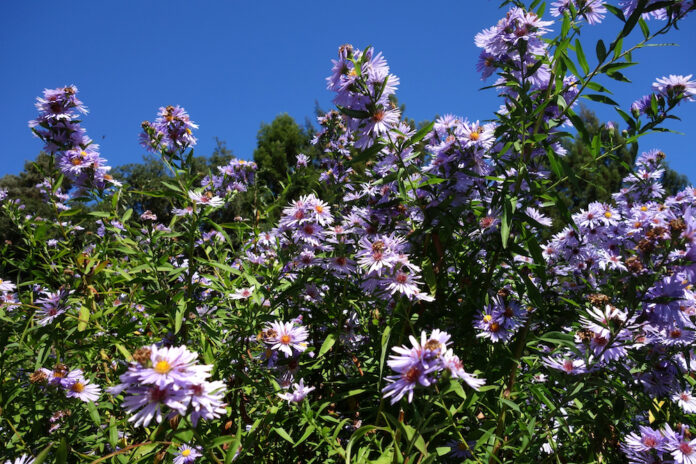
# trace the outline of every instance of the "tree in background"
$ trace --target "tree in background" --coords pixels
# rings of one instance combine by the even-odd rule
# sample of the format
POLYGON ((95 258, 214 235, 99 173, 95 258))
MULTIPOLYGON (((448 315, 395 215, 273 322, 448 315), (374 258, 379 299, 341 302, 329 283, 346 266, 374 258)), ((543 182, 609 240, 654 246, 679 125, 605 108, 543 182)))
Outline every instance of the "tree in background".
MULTIPOLYGON (((263 123, 257 135, 257 147, 254 151, 253 158, 258 167, 256 178, 256 183, 268 189, 267 194, 264 199, 268 204, 274 200, 276 204, 285 205, 288 201, 312 190, 318 180, 319 175, 316 163, 318 156, 318 151, 311 143, 314 131, 311 125, 307 123, 305 128, 298 125, 292 117, 284 113, 279 115, 269 124, 263 123), (296 169, 298 154, 305 154, 309 159, 307 166, 301 169, 296 169), (292 181, 290 175, 293 171, 292 181)), ((280 209, 275 207, 268 218, 271 222, 279 217, 280 209)))

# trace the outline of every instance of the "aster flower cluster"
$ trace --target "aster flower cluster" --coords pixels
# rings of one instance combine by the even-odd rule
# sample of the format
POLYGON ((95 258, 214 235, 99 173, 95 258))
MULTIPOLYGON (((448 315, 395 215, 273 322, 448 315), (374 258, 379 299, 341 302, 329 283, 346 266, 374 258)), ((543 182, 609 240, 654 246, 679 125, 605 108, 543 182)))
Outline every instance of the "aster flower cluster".
POLYGON ((87 114, 87 109, 77 97, 78 89, 74 85, 55 89, 46 89, 43 94, 43 98, 38 96, 36 106, 39 111, 37 119, 30 121, 29 125, 35 134, 45 142, 44 150, 57 156, 56 163, 61 172, 75 185, 79 188, 85 188, 93 186, 100 189, 104 189, 108 183, 119 185, 108 172, 111 168, 105 164, 106 160, 100 157, 98 146, 86 135, 86 131, 81 126, 78 113, 87 114))
POLYGON ((685 101, 693 101, 696 94, 696 81, 691 80, 693 75, 670 75, 657 79, 653 86, 654 93, 646 95, 635 101, 631 107, 633 114, 637 117, 642 114, 644 114, 653 119, 665 116, 668 110, 685 101))
POLYGON ((506 342, 510 340, 519 329, 523 326, 527 319, 528 315, 528 310, 522 307, 519 303, 509 296, 509 290, 505 289, 498 292, 498 293, 481 313, 478 319, 473 323, 479 331, 477 336, 489 339, 493 342, 506 342))
POLYGON ((68 370, 66 366, 58 365, 53 370, 42 368, 30 377, 33 383, 41 383, 46 382, 49 386, 58 388, 62 390, 68 398, 76 398, 86 402, 96 402, 101 394, 101 388, 84 377, 84 372, 80 369, 68 370))
POLYGON ((249 186, 253 184, 257 167, 256 163, 238 159, 232 159, 226 166, 218 166, 219 175, 206 176, 201 182, 201 185, 215 192, 219 195, 224 196, 232 192, 246 192, 249 186))
POLYGON ((277 232, 290 237, 291 242, 300 249, 296 259, 292 264, 294 270, 312 267, 321 267, 331 271, 338 279, 348 275, 360 276, 363 288, 373 294, 395 295, 400 294, 414 300, 432 300, 430 296, 420 290, 419 267, 409 261, 407 251, 407 243, 404 238, 395 234, 385 235, 369 231, 365 236, 364 231, 369 228, 369 224, 363 217, 365 212, 355 209, 343 218, 342 224, 329 227, 336 222, 329 206, 314 195, 306 195, 284 209, 277 232))
POLYGON ((69 199, 69 195, 65 192, 63 188, 59 188, 54 191, 51 185, 51 180, 47 178, 40 183, 35 186, 39 191, 43 197, 46 201, 53 201, 55 205, 56 209, 63 211, 70 209, 65 203, 69 199))
POLYGON ((157 423, 161 423, 165 417, 184 416, 190 414, 191 421, 195 426, 200 418, 210 420, 221 417, 226 412, 223 400, 226 389, 223 381, 208 381, 213 366, 196 364, 198 355, 188 350, 185 346, 175 347, 160 347, 152 345, 140 349, 133 355, 134 361, 120 378, 121 384, 108 389, 109 393, 116 395, 123 392, 125 395, 122 406, 132 416, 128 419, 136 426, 146 427, 155 419, 157 423))
POLYGON ((426 148, 431 155, 430 163, 422 168, 424 172, 450 180, 450 182, 436 185, 435 193, 429 198, 431 206, 435 206, 450 195, 454 196, 454 206, 467 202, 472 198, 481 198, 486 196, 489 188, 484 177, 492 172, 489 153, 495 142, 494 132, 496 127, 493 123, 481 124, 477 121, 472 122, 453 115, 446 115, 436 120, 432 132, 427 136, 428 144, 426 148))
POLYGON ((399 122, 401 112, 389 101, 389 97, 394 94, 399 84, 399 78, 389 72, 389 67, 381 53, 375 53, 373 47, 362 51, 354 48, 350 45, 344 45, 339 50, 338 60, 333 60, 332 75, 327 78, 327 89, 336 92, 334 103, 345 111, 347 127, 356 134, 355 148, 366 148, 372 145, 376 139, 388 132, 389 128, 399 122))
POLYGON ((349 190, 351 185, 347 183, 350 177, 354 172, 353 168, 344 162, 351 159, 351 152, 350 148, 354 142, 354 135, 348 128, 345 116, 338 111, 332 110, 317 118, 320 129, 312 140, 312 144, 321 149, 323 155, 319 160, 322 170, 319 180, 324 183, 345 185, 349 190))
POLYGON ((143 131, 140 136, 141 144, 153 153, 158 153, 163 150, 171 155, 185 149, 196 145, 197 140, 193 135, 192 130, 199 127, 191 121, 189 115, 181 106, 170 106, 159 108, 158 116, 154 122, 143 121, 142 125, 143 131))
POLYGON ((391 397, 391 404, 396 403, 406 395, 409 403, 413 400, 414 391, 419 387, 429 387, 436 384, 444 371, 448 371, 451 376, 462 380, 474 389, 478 389, 486 382, 466 372, 461 361, 448 347, 451 337, 448 333, 435 329, 429 336, 423 330, 419 341, 414 336, 409 336, 412 346, 392 347, 397 355, 391 355, 386 363, 397 373, 386 378, 390 382, 382 391, 385 398, 391 397))
MULTIPOLYGON (((595 75, 580 79, 555 73, 571 68, 568 56, 549 51, 560 42, 544 40, 552 23, 515 7, 499 23, 477 35, 483 78, 498 72, 501 102, 495 123, 447 114, 418 129, 402 120, 392 98, 399 83, 381 53, 342 46, 327 82, 339 109, 319 116, 320 131, 312 141, 321 156, 310 161, 323 169, 316 193, 304 194, 284 207, 277 227, 260 232, 261 217, 240 227, 233 248, 215 244, 224 236, 207 215, 255 183, 256 164, 233 159, 197 184, 189 166, 196 126, 181 107, 162 107, 155 123, 144 123, 143 144, 175 164, 188 188, 176 199, 187 206, 173 211, 184 218, 164 227, 150 210, 95 220, 98 240, 79 245, 78 271, 66 271, 61 253, 45 269, 55 272, 59 282, 82 281, 53 292, 35 284, 26 341, 50 339, 61 359, 95 347, 58 338, 81 331, 103 340, 133 336, 164 340, 137 350, 109 393, 120 396, 120 413, 104 402, 95 412, 140 428, 171 421, 150 438, 168 444, 175 464, 188 464, 205 454, 263 458, 269 429, 296 445, 290 448, 281 439, 268 454, 301 461, 307 448, 295 446, 306 439, 319 460, 348 459, 350 445, 356 446, 354 456, 376 457, 375 441, 352 435, 375 410, 389 414, 402 399, 440 396, 429 420, 451 419, 429 437, 418 406, 403 404, 403 434, 380 434, 380 451, 399 448, 410 463, 434 451, 460 459, 527 462, 544 453, 557 453, 565 433, 579 436, 575 449, 594 439, 610 461, 622 450, 632 462, 672 462, 696 464, 696 444, 686 426, 662 427, 663 420, 689 422, 696 409, 691 377, 696 370, 696 208, 696 188, 667 197, 661 182, 664 154, 656 150, 642 154, 612 201, 592 202, 574 214, 562 214, 562 231, 552 236, 553 175, 562 176, 554 157, 563 155, 560 126, 577 120, 568 109, 595 75), (65 314, 82 297, 111 310, 90 312, 93 324, 65 314), (391 348, 385 382, 377 392, 371 379, 382 379, 385 351, 398 331, 410 341, 391 348), (235 387, 229 398, 239 411, 227 422, 226 382, 210 380, 218 367, 235 387), (197 354, 175 340, 199 340, 216 366, 200 364, 197 354), (179 444, 188 438, 176 424, 182 416, 201 428, 195 443, 179 444), (623 410, 611 411, 611 395, 636 395, 623 410), (301 403, 315 396, 311 406, 267 409, 268 403, 301 403), (238 443, 258 442, 252 451, 226 448, 231 439, 238 443), (512 432, 511 408, 529 426, 512 432), (649 425, 621 439, 617 433, 649 421, 649 425), (603 394, 607 407, 593 408, 588 402, 603 394), (168 312, 177 305, 186 311, 172 322, 168 312), (158 275, 130 280, 143 268, 158 275), (241 432, 215 439, 236 423, 241 432), (459 380, 480 393, 463 395, 459 380), (489 383, 471 373, 485 368, 489 383), (467 399, 458 406, 449 401, 455 394, 467 399), (250 388, 249 379, 270 380, 250 388), (453 339, 464 343, 456 355, 453 339), (400 447, 404 438, 416 446, 400 447)), ((102 391, 80 371, 59 366, 34 372, 30 381, 65 396, 95 403, 102 391)), ((44 96, 36 132, 75 123, 82 106, 71 89, 44 96)), ((696 95, 691 75, 659 78, 647 105, 658 120, 675 105, 696 95)), ((573 34, 580 23, 598 24, 612 7, 595 0, 559 0, 552 3, 552 15, 571 17, 573 34)), ((0 280, 3 317, 18 318, 16 284, 0 280)), ((593 154, 607 157, 614 148, 615 126, 593 140, 593 154)), ((119 365, 106 350, 89 354, 107 378, 119 365)), ((66 409, 50 411, 51 433, 71 414, 66 409)), ((39 186, 57 205, 66 202, 49 180, 39 186)), ((299 155, 297 170, 310 164, 309 157, 299 155)), ((574 451, 562 452, 556 460, 569 461, 574 451)), ((70 253, 69 234, 59 252, 70 253)), ((93 144, 79 146, 88 156, 93 144)), ((65 226, 70 235, 80 226, 65 226)))
POLYGON ((696 439, 692 439, 688 426, 679 426, 675 432, 668 424, 663 429, 658 430, 645 426, 640 426, 638 431, 627 435, 621 445, 621 449, 631 463, 668 462, 673 462, 677 464, 693 464, 696 460, 696 439))
POLYGON ((589 300, 595 304, 580 320, 574 335, 577 351, 548 356, 544 361, 547 366, 573 375, 603 368, 614 370, 612 366, 621 366, 621 373, 627 367, 635 367, 636 373, 627 382, 637 382, 647 394, 656 397, 668 397, 688 413, 692 408, 691 393, 680 385, 679 377, 693 368, 691 358, 682 351, 696 340, 696 296, 693 291, 694 275, 693 263, 696 223, 692 206, 696 200, 696 190, 689 188, 671 197, 664 198, 664 190, 660 183, 664 153, 655 150, 641 154, 636 163, 636 171, 624 179, 624 188, 614 196, 614 205, 597 202, 573 216, 577 229, 567 227, 542 248, 559 293, 571 298, 590 291, 589 300), (616 281, 624 282, 629 278, 640 278, 652 282, 636 295, 638 308, 617 308, 611 304, 604 286, 616 281), (652 368, 640 368, 645 361, 652 368))
POLYGON ((501 68, 511 69, 513 74, 521 80, 528 79, 536 85, 542 85, 547 83, 549 79, 549 70, 547 65, 541 65, 530 77, 528 71, 537 63, 537 56, 545 54, 547 46, 541 37, 551 30, 547 28, 553 21, 544 21, 531 12, 527 12, 520 8, 514 8, 509 10, 505 18, 501 19, 496 25, 483 31, 476 35, 475 42, 478 47, 483 49, 479 57, 477 68, 485 79, 501 68), (521 44, 524 43, 526 52, 520 56, 521 44))

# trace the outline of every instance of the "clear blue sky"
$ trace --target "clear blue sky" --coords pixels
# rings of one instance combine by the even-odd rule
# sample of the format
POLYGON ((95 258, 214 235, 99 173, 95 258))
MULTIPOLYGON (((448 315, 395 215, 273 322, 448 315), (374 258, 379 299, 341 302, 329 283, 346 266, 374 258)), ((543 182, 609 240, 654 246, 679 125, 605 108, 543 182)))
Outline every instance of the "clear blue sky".
MULTIPOLYGON (((472 44, 475 33, 492 25, 504 14, 494 1, 379 2, 375 1, 329 2, 265 2, 156 0, 86 1, 11 1, 4 2, 0 26, 0 87, 3 93, 0 121, 3 142, 0 154, 0 175, 15 173, 42 148, 28 128, 27 121, 35 117, 34 99, 44 89, 75 83, 90 111, 83 124, 112 166, 141 160, 144 151, 137 142, 141 121, 154 119, 158 107, 170 104, 184 106, 199 125, 197 155, 209 155, 216 136, 225 141, 237 157, 251 158, 260 124, 272 121, 277 114, 287 112, 300 123, 312 116, 316 100, 326 110, 332 105, 324 84, 339 45, 349 42, 360 48, 370 44, 383 52, 402 83, 397 94, 409 117, 421 122, 437 114, 454 113, 474 119, 489 119, 500 103, 493 90, 478 91, 484 84, 474 69, 479 50, 472 44)), ((696 14, 665 40, 682 44, 678 47, 644 49, 633 55, 641 64, 625 71, 634 84, 614 83, 616 101, 626 105, 649 91, 654 78, 669 74, 696 74, 696 14)), ((671 127, 687 135, 662 134, 646 138, 640 148, 662 148, 671 166, 696 181, 696 164, 691 159, 696 142, 696 102, 680 107, 681 122, 674 122, 671 127)), ((585 49, 593 57, 596 37, 614 30, 618 22, 613 16, 602 26, 584 29, 585 49)), ((619 121, 610 108, 599 115, 619 121)))

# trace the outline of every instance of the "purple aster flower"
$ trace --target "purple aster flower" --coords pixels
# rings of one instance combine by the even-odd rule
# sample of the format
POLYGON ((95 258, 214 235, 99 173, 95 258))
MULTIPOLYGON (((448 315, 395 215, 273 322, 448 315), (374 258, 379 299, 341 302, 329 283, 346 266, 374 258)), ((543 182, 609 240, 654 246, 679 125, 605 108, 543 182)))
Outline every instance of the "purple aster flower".
POLYGON ((547 357, 543 359, 543 364, 551 368, 565 372, 565 373, 574 375, 586 373, 587 369, 585 361, 581 359, 574 359, 568 356, 559 358, 547 357))
POLYGON ((188 206, 182 209, 175 208, 172 210, 172 214, 176 216, 185 216, 192 215, 194 211, 192 206, 188 206))
POLYGON ((675 448, 671 453, 674 458, 676 463, 681 464, 696 464, 696 439, 689 441, 681 438, 675 448))
POLYGON ((602 0, 560 0, 552 3, 550 11, 551 15, 555 17, 562 16, 566 11, 570 11, 570 6, 571 2, 578 14, 586 19, 588 23, 592 25, 601 23, 605 16, 607 10, 602 1, 602 0))
POLYGON ((686 390, 680 393, 676 393, 672 396, 672 400, 677 403, 680 407, 685 413, 690 414, 696 413, 696 398, 692 395, 690 390, 686 390))
MULTIPOLYGON (((427 387, 433 384, 437 379, 437 374, 446 368, 444 361, 450 337, 448 333, 435 329, 429 337, 424 330, 421 334, 420 341, 413 336, 409 337, 412 347, 401 346, 391 348, 397 355, 391 355, 387 363, 398 375, 387 376, 388 385, 382 390, 385 398, 391 397, 391 404, 395 403, 406 395, 410 403, 412 400, 414 391, 418 386, 427 387)), ((449 362, 451 366, 456 363, 450 354, 449 362)))
POLYGON ((54 123, 58 121, 75 119, 77 115, 73 110, 79 113, 85 114, 89 111, 77 97, 78 89, 73 85, 60 88, 52 89, 45 89, 43 93, 43 98, 37 97, 36 107, 40 114, 38 118, 29 123, 30 127, 35 127, 47 123, 54 123))
POLYGON ((6 311, 10 312, 19 307, 20 303, 16 294, 11 293, 7 292, 2 292, 0 295, 0 307, 5 309, 6 311))
POLYGON ((485 379, 478 378, 473 375, 468 373, 464 370, 463 365, 459 357, 454 354, 452 349, 448 349, 442 356, 442 361, 445 368, 449 369, 452 377, 461 379, 469 385, 473 389, 477 390, 485 384, 485 379))
POLYGON ((229 298, 235 300, 246 299, 250 298, 253 294, 255 288, 256 287, 253 286, 245 288, 235 289, 235 291, 229 295, 229 298))
POLYGON ((654 90, 665 97, 676 99, 684 98, 689 101, 693 101, 693 96, 696 95, 696 81, 691 80, 693 75, 684 76, 682 75, 669 75, 669 76, 658 78, 653 85, 654 90))
POLYGON ((127 420, 134 423, 134 427, 142 426, 147 427, 154 418, 160 424, 165 416, 164 406, 182 415, 186 413, 188 398, 185 390, 176 390, 172 384, 162 388, 152 385, 150 386, 140 386, 129 388, 129 395, 123 400, 122 407, 129 413, 133 415, 127 420))
POLYGON ((552 220, 548 217, 544 215, 535 208, 527 207, 524 212, 531 218, 543 226, 550 227, 552 224, 552 220))
POLYGON ((139 369, 137 376, 141 383, 148 384, 153 384, 161 388, 171 385, 179 387, 183 387, 203 381, 208 377, 212 366, 201 366, 195 364, 198 354, 188 350, 185 346, 177 347, 170 347, 158 348, 156 344, 149 347, 150 353, 150 366, 139 369))
POLYGON ((198 204, 215 208, 222 206, 226 203, 222 198, 213 195, 210 191, 202 193, 195 192, 190 190, 188 193, 189 198, 196 204, 198 204))
POLYGON ((191 422, 195 427, 200 418, 210 420, 218 418, 226 413, 225 404, 223 400, 226 390, 224 382, 220 381, 209 382, 205 381, 200 384, 189 385, 190 405, 193 411, 191 414, 191 422))
POLYGON ((83 377, 80 369, 69 371, 66 366, 59 364, 53 370, 42 368, 40 370, 46 377, 48 384, 53 386, 57 386, 65 389, 73 382, 83 377))
POLYGON ((291 357, 295 354, 292 352, 302 352, 306 350, 307 344, 308 333, 305 327, 297 326, 292 322, 285 322, 277 321, 268 324, 262 333, 265 343, 270 346, 270 349, 280 351, 284 353, 286 357, 291 357))
POLYGON ((309 161, 309 157, 306 155, 302 153, 301 153, 297 155, 296 160, 296 168, 305 167, 307 167, 309 161))
POLYGON ((663 455, 667 448, 669 442, 668 438, 658 431, 646 426, 639 426, 639 433, 633 432, 625 437, 624 441, 621 445, 621 449, 631 463, 639 463, 644 464, 652 461, 656 457, 662 458, 663 455))
POLYGON ((637 116, 641 114, 647 114, 651 107, 651 103, 653 95, 651 94, 649 95, 645 95, 641 97, 637 100, 632 103, 631 107, 631 111, 637 116))
POLYGON ((293 238, 297 241, 302 241, 311 245, 318 246, 320 245, 324 238, 324 230, 319 224, 308 222, 298 226, 293 233, 293 238))
POLYGON ((404 266, 396 266, 393 272, 384 276, 382 282, 386 287, 386 288, 392 295, 397 292, 402 294, 411 299, 417 299, 420 294, 419 285, 422 285, 418 275, 414 273, 414 268, 416 273, 419 269, 413 265, 409 267, 404 266))
POLYGON ((10 281, 8 280, 4 280, 0 279, 0 291, 3 292, 11 292, 15 290, 16 289, 16 285, 10 281))
POLYGON ((169 152, 174 152, 195 145, 197 140, 192 133, 192 129, 196 129, 199 127, 190 120, 188 113, 182 108, 178 106, 169 106, 165 107, 160 107, 157 119, 152 123, 146 122, 142 124, 145 131, 140 137, 142 145, 152 152, 157 152, 161 148, 169 152), (150 137, 154 134, 154 140, 150 137), (152 135, 149 131, 153 131, 152 135))
POLYGON ((197 447, 192 447, 187 444, 182 444, 178 450, 178 454, 174 457, 173 462, 175 464, 189 464, 194 462, 196 458, 202 456, 201 449, 197 447))
POLYGON ((36 304, 42 307, 36 311, 35 315, 40 318, 38 321, 39 325, 45 326, 53 322, 58 317, 69 309, 65 304, 65 301, 69 293, 65 290, 61 290, 51 293, 44 293, 45 296, 36 300, 36 304))
POLYGON ((70 382, 66 389, 66 396, 69 398, 77 398, 85 402, 93 402, 97 401, 101 393, 101 389, 98 385, 90 383, 91 382, 80 375, 80 377, 70 382))
POLYGON ((476 441, 474 440, 464 442, 455 440, 450 440, 447 444, 450 448, 450 455, 455 458, 459 458, 464 459, 469 458, 473 458, 471 451, 474 447, 476 445, 476 441))
POLYGON ((429 377, 430 373, 435 371, 438 366, 433 366, 427 370, 419 361, 417 356, 409 356, 409 354, 403 354, 399 357, 392 356, 391 361, 396 365, 391 367, 399 374, 387 377, 387 379, 390 383, 382 390, 385 399, 391 396, 391 404, 396 403, 406 395, 409 403, 412 402, 414 389, 419 385, 427 387, 431 385, 432 381, 429 377))
POLYGON ((313 387, 305 387, 303 379, 300 379, 299 383, 293 383, 293 387, 294 391, 291 392, 289 391, 285 393, 278 393, 279 397, 290 402, 298 403, 304 400, 308 393, 316 389, 313 387))

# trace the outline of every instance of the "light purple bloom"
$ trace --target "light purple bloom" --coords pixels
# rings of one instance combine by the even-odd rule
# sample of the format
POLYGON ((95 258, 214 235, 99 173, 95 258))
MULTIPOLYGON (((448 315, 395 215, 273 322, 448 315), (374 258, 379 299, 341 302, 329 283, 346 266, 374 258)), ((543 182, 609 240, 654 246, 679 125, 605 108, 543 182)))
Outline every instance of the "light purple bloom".
POLYGON ((174 457, 173 462, 175 464, 189 464, 195 462, 196 458, 202 456, 201 449, 197 447, 192 447, 186 444, 182 444, 178 450, 178 454, 174 457))
POLYGON ((66 389, 66 396, 70 398, 77 398, 85 402, 93 402, 97 401, 101 393, 101 388, 97 385, 92 383, 88 380, 81 376, 79 378, 70 382, 66 389))
POLYGON ((268 324, 263 332, 265 342, 271 349, 283 352, 286 357, 292 357, 294 351, 299 353, 305 351, 307 347, 307 343, 308 333, 305 327, 300 326, 296 326, 294 322, 287 322, 277 321, 268 324))
POLYGON ((123 401, 122 407, 128 412, 132 414, 127 421, 134 422, 134 427, 142 426, 147 427, 154 418, 157 423, 161 423, 165 416, 164 406, 182 415, 186 414, 188 396, 184 390, 177 390, 171 385, 161 388, 154 385, 149 386, 140 386, 129 389, 129 394, 123 401))
POLYGON ((194 203, 215 208, 222 206, 226 203, 221 197, 216 196, 209 192, 200 193, 192 191, 188 192, 189 197, 194 203))
POLYGON ((246 299, 250 298, 253 294, 255 287, 251 286, 252 287, 245 287, 237 289, 229 295, 229 298, 235 300, 246 299))
POLYGON ((167 348, 159 348, 155 345, 152 345, 148 348, 152 351, 150 356, 151 366, 139 370, 138 375, 139 380, 145 384, 153 384, 163 389, 166 385, 176 385, 181 387, 203 381, 208 377, 212 366, 200 366, 195 364, 198 355, 190 351, 184 346, 167 348))
POLYGON ((315 387, 305 387, 303 379, 300 379, 299 383, 294 383, 293 386, 294 391, 291 392, 289 391, 285 393, 278 393, 279 397, 290 402, 298 403, 304 400, 308 393, 315 390, 315 387))

